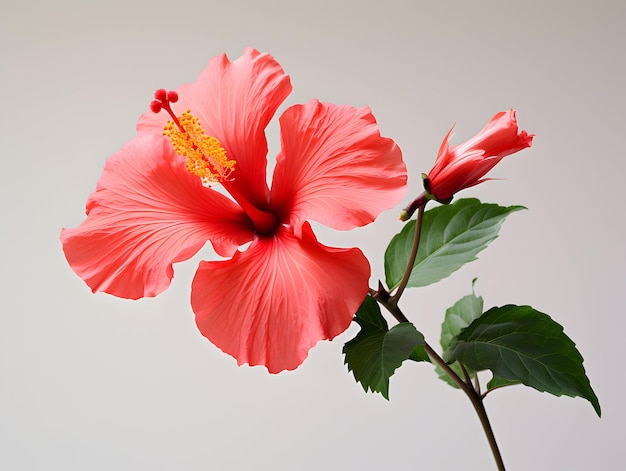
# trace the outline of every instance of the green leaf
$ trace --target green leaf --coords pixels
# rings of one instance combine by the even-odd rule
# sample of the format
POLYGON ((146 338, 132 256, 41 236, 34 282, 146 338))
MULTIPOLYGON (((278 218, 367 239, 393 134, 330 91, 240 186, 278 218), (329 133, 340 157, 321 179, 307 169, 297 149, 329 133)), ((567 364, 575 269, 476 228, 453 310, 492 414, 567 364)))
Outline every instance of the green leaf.
MULTIPOLYGON (((474 320, 482 315, 483 309, 483 299, 472 293, 462 298, 451 307, 447 309, 442 326, 440 342, 444 355, 456 339, 457 335, 470 325, 474 320)), ((437 366, 435 368, 439 378, 455 388, 459 387, 444 371, 441 367, 437 366)), ((457 362, 450 365, 453 371, 464 380, 464 375, 461 368, 457 362)), ((470 368, 466 367, 467 372, 472 379, 476 372, 470 368)))
POLYGON ((367 295, 356 314, 354 319, 362 328, 362 330, 375 332, 376 331, 381 331, 385 332, 389 330, 388 325, 384 317, 382 316, 379 305, 373 297, 367 295))
POLYGON ((388 400, 389 379, 400 365, 413 354, 417 346, 424 344, 424 336, 410 323, 401 323, 388 330, 387 324, 380 312, 377 302, 368 295, 359 309, 354 319, 362 328, 355 338, 345 344, 343 351, 348 369, 353 372, 355 379, 360 382, 366 392, 369 390, 380 393, 388 400))
POLYGON ((582 356, 575 347, 575 343, 563 332, 563 328, 547 315, 527 306, 507 305, 490 309, 461 332, 445 354, 443 359, 448 362, 459 361, 476 371, 489 370, 493 373, 497 384, 505 380, 511 382, 518 381, 527 386, 558 396, 564 395, 585 398, 590 402, 599 417, 601 413, 599 402, 585 373, 582 356))
MULTIPOLYGON (((417 255, 407 287, 417 287, 426 286, 449 276, 463 265, 476 259, 476 255, 497 237, 502 223, 509 214, 526 208, 519 206, 502 207, 495 204, 485 204, 476 199, 459 199, 453 204, 436 207, 424 213, 421 238, 417 255)), ((393 237, 385 253, 385 269, 387 285, 391 291, 399 285, 408 262, 414 237, 416 221, 414 220, 406 224, 400 233, 393 237)))
POLYGON ((522 383, 518 380, 511 380, 500 378, 496 376, 493 376, 493 377, 489 382, 487 385, 487 390, 493 390, 502 387, 514 385, 522 383))
POLYGON ((483 312, 483 301, 482 297, 478 297, 473 293, 460 299, 451 307, 447 309, 442 326, 440 343, 444 353, 448 350, 450 346, 459 334, 475 320, 481 316, 483 312))
POLYGON ((423 345, 421 344, 415 347, 413 351, 409 357, 409 359, 418 362, 431 362, 431 361, 423 345))

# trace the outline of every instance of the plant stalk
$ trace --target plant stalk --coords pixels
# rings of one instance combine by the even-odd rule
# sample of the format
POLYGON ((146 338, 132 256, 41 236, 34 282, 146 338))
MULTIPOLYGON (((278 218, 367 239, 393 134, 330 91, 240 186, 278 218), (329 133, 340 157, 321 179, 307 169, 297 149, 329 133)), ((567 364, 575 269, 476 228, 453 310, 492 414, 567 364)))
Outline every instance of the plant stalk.
MULTIPOLYGON (((480 394, 480 390, 472 385, 471 381, 464 382, 432 348, 426 341, 423 346, 431 361, 441 367, 445 372, 469 398, 478 416, 488 441, 499 471, 504 471, 505 468, 501 454, 483 402, 484 396, 480 394)), ((423 217, 426 201, 418 207, 414 239, 412 247, 404 274, 396 292, 391 297, 380 283, 378 291, 371 291, 371 295, 391 313, 399 323, 410 322, 398 306, 398 302, 408 284, 419 246, 423 217)))
POLYGON ((430 346, 426 341, 424 347, 431 360, 443 369, 450 378, 460 387, 470 400, 478 416, 488 441, 499 471, 505 471, 503 459, 500 451, 483 402, 483 398, 477 390, 469 384, 465 383, 445 362, 430 346))
MULTIPOLYGON (((471 381, 469 384, 462 380, 450 367, 432 348, 426 341, 424 347, 426 352, 431 359, 431 361, 441 367, 444 371, 459 387, 469 398, 478 416, 488 441, 499 471, 505 471, 503 459, 500 451, 483 402, 484 397, 472 386, 471 381)), ((404 315, 397 305, 390 304, 388 300, 380 299, 379 295, 374 298, 383 305, 394 317, 399 322, 409 322, 408 318, 404 315)))
POLYGON ((393 304, 396 306, 408 283, 416 257, 419 245, 421 233, 423 216, 427 201, 426 201, 418 207, 418 213, 416 219, 416 224, 412 248, 409 257, 405 271, 396 292, 390 299, 393 304))

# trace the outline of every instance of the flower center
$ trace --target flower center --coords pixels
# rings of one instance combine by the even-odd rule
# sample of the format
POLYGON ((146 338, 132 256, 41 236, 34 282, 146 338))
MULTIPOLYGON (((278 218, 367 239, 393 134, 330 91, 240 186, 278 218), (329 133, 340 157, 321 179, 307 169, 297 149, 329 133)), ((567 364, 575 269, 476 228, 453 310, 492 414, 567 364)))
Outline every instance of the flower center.
POLYGON ((154 99, 150 105, 150 109, 155 113, 165 110, 171 117, 164 129, 163 134, 169 138, 176 153, 181 156, 186 158, 186 168, 190 173, 199 177, 204 185, 209 187, 211 183, 221 183, 248 216, 257 234, 271 234, 275 231, 279 224, 278 216, 268 209, 259 209, 253 204, 239 191, 232 178, 236 161, 228 159, 226 152, 217 138, 206 135, 199 120, 188 109, 180 116, 175 116, 170 104, 179 101, 177 92, 160 89, 154 93, 154 99))
POLYGON ((178 94, 174 91, 167 91, 161 88, 155 92, 154 99, 150 106, 151 110, 156 113, 165 110, 171 116, 172 120, 168 122, 164 129, 163 134, 169 138, 176 153, 186 158, 186 168, 190 173, 199 177, 205 185, 224 182, 229 179, 234 170, 235 161, 228 159, 226 152, 217 138, 206 135, 198 118, 193 115, 188 109, 180 116, 176 116, 173 112, 170 104, 178 101, 178 94))

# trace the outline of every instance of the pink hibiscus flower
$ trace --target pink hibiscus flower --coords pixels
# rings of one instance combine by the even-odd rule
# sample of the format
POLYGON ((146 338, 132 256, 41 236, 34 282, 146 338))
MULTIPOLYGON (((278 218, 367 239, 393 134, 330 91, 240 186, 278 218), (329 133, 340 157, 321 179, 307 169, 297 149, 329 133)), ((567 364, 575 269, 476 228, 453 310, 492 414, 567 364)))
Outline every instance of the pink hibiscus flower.
POLYGON ((441 144, 435 164, 429 173, 425 182, 427 190, 439 201, 449 200, 457 192, 485 181, 484 176, 498 163, 506 156, 531 146, 534 135, 530 135, 525 131, 518 131, 516 116, 516 111, 512 109, 506 112, 500 112, 493 116, 483 129, 475 136, 466 142, 450 148, 448 142, 452 129, 448 133, 441 144))
POLYGON ((108 160, 96 189, 87 202, 87 219, 77 228, 61 230, 62 246, 70 266, 93 290, 131 299, 157 295, 168 287, 173 276, 172 264, 191 258, 208 240, 224 261, 201 261, 191 287, 191 304, 201 333, 240 364, 265 365, 271 373, 297 368, 320 339, 331 339, 346 329, 368 290, 370 264, 358 248, 330 248, 318 242, 308 221, 312 220, 342 231, 367 224, 399 202, 406 189, 406 171, 399 149, 391 139, 381 137, 371 110, 316 102, 289 107, 280 118, 281 144, 270 189, 266 179, 267 151, 265 128, 291 90, 289 78, 272 56, 248 48, 242 57, 231 63, 225 55, 213 58, 194 83, 183 85, 173 92, 157 91, 151 110, 140 117, 136 136, 108 160), (209 186, 219 182, 232 199, 209 186))
POLYGON ((427 175, 423 175, 426 192, 422 193, 401 212, 400 220, 408 220, 412 214, 429 199, 434 199, 443 203, 449 203, 457 192, 483 182, 490 179, 483 177, 505 157, 531 146, 534 135, 518 129, 515 110, 511 109, 506 112, 500 112, 493 116, 483 129, 475 136, 466 142, 450 148, 448 143, 453 127, 445 137, 440 147, 434 166, 427 175))

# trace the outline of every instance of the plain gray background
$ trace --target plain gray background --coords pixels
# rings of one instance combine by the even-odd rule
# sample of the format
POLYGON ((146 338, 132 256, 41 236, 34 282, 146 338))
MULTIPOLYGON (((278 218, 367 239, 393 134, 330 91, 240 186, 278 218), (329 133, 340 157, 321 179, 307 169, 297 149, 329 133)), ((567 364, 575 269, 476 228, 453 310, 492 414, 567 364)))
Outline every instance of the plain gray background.
MULTIPOLYGON (((489 202, 526 205, 530 210, 510 216, 497 240, 472 263, 438 285, 408 292, 401 306, 434 345, 445 309, 470 291, 473 277, 487 307, 509 303, 530 304, 562 323, 585 357, 585 366, 604 411, 601 420, 583 399, 558 398, 519 386, 495 392, 485 402, 509 470, 620 469, 623 456, 624 254, 623 244, 625 7, 622 1, 314 1, 44 1, 2 2, 0 15, 1 115, 0 201, 2 228, 0 344, 0 468, 8 470, 179 470, 494 469, 488 446, 467 398, 438 380, 426 364, 408 364, 391 379, 391 401, 363 392, 343 366, 342 345, 358 331, 355 325, 333 342, 320 342, 300 369, 272 377, 262 368, 241 367, 198 334, 189 304, 190 283, 199 260, 215 257, 208 246, 192 260, 175 266, 173 286, 158 298, 134 302, 93 294, 65 263, 59 240, 60 227, 74 227, 83 220, 85 200, 94 189, 107 157, 133 136, 136 119, 147 108, 155 89, 193 81, 211 57, 225 51, 234 60, 246 45, 272 53, 291 76, 294 90, 283 107, 312 99, 372 107, 383 133, 400 144, 410 173, 410 190, 403 203, 366 228, 341 234, 315 226, 320 240, 329 245, 362 247, 372 264, 372 287, 383 275, 383 249, 400 227, 397 211, 421 190, 420 173, 430 169, 444 133, 456 122, 455 144, 473 136, 495 112, 516 107, 521 127, 537 135, 533 148, 506 159, 491 175, 502 179, 462 192, 489 202)), ((267 129, 271 156, 278 150, 278 127, 276 121, 267 129)))

